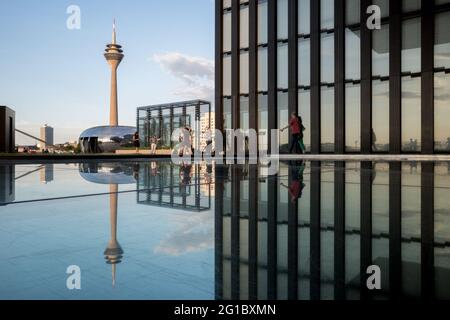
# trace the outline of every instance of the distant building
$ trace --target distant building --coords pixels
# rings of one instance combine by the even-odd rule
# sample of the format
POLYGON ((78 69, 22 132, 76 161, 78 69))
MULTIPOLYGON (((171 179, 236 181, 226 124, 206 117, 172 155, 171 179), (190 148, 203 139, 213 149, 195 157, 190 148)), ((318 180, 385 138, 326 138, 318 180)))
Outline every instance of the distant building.
POLYGON ((15 151, 15 112, 11 109, 5 106, 0 106, 0 153, 11 153, 15 151))
POLYGON ((44 150, 54 145, 54 129, 46 124, 44 127, 41 127, 40 132, 40 139, 46 142, 44 145, 44 143, 40 143, 40 149, 44 150))

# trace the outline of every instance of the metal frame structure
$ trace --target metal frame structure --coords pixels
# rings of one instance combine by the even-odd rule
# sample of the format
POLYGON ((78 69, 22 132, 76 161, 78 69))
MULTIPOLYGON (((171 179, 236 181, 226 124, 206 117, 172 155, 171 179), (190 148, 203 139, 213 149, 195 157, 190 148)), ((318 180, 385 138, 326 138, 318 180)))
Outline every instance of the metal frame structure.
MULTIPOLYGON (((188 125, 191 120, 187 119, 192 116, 189 113, 189 109, 194 108, 194 117, 193 122, 190 123, 192 129, 198 132, 199 130, 200 121, 203 107, 206 107, 209 115, 211 115, 211 103, 204 100, 193 100, 189 101, 186 101, 138 107, 137 110, 137 128, 140 135, 141 142, 141 146, 148 147, 148 138, 153 135, 160 137, 164 140, 168 138, 164 136, 164 119, 169 118, 169 128, 170 136, 176 128, 188 125), (150 122, 156 118, 157 120, 157 132, 152 132, 150 122), (176 126, 174 119, 175 115, 180 117, 180 123, 176 126), (152 116, 152 114, 156 114, 156 116, 152 116), (194 128, 192 128, 192 124, 194 124, 194 128)), ((195 147, 200 145, 200 134, 197 134, 193 143, 195 147)), ((169 137, 169 141, 163 141, 166 147, 173 148, 174 144, 169 137)), ((209 126, 211 126, 211 116, 209 116, 209 126)))

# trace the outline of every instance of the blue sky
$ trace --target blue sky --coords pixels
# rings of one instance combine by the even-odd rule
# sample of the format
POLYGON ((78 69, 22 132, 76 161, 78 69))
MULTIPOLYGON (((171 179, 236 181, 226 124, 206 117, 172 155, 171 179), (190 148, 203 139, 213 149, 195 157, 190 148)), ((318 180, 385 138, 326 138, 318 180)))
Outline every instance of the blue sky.
MULTIPOLYGON (((33 134, 38 134, 40 125, 48 124, 55 127, 55 143, 75 140, 83 129, 93 126, 107 124, 109 120, 109 99, 110 73, 103 55, 105 45, 111 41, 112 18, 117 20, 118 43, 123 46, 125 57, 119 69, 119 124, 134 125, 137 106, 196 98, 211 99, 213 94, 214 18, 214 0, 75 0, 70 1, 56 0, 0 0, 0 105, 7 105, 16 111, 16 127, 33 134), (66 23, 69 16, 66 11, 71 4, 81 8, 81 30, 68 30, 66 23)), ((34 143, 34 141, 17 135, 17 143, 34 143)))

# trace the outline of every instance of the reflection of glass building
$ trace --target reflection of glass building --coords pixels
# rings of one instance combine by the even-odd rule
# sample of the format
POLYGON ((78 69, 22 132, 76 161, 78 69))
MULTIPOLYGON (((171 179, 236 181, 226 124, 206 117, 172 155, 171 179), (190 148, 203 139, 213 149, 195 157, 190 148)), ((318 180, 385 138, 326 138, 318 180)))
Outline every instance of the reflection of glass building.
POLYGON ((450 182, 450 172, 448 164, 418 163, 324 163, 314 162, 310 164, 297 163, 291 166, 281 165, 279 176, 266 177, 264 169, 253 166, 217 167, 215 191, 216 233, 216 294, 218 299, 348 299, 413 297, 449 299, 450 263, 450 203, 447 195, 450 182), (381 291, 366 291, 367 270, 368 265, 378 265, 381 269, 381 291))
MULTIPOLYGON (((138 204, 178 209, 192 211, 202 211, 211 209, 211 182, 204 179, 208 173, 203 170, 201 165, 195 164, 174 165, 169 163, 155 162, 140 166, 139 175, 137 199, 138 204)), ((210 170, 206 169, 212 176, 212 166, 208 166, 210 170)))
POLYGON ((0 168, 0 206, 4 204, 13 202, 15 199, 15 165, 2 165, 0 168))
POLYGON ((172 149, 179 141, 171 141, 171 134, 177 129, 187 127, 191 128, 193 131, 192 143, 194 148, 200 146, 201 132, 201 115, 211 114, 211 106, 210 102, 199 100, 190 101, 164 104, 151 106, 139 107, 137 111, 137 125, 141 141, 141 146, 145 147, 149 147, 149 138, 153 136, 160 138, 159 145, 159 149, 172 149))
MULTIPOLYGON (((425 153, 450 152, 450 96, 450 0, 419 1, 411 0, 216 0, 216 125, 217 129, 254 128, 259 131, 259 146, 266 149, 270 129, 285 127, 291 112, 299 112, 306 128, 304 141, 308 151, 315 153, 425 153), (382 25, 380 30, 369 30, 366 23, 368 16, 366 9, 373 3, 381 8, 382 25)), ((281 152, 285 152, 290 138, 286 130, 279 136, 281 152)))

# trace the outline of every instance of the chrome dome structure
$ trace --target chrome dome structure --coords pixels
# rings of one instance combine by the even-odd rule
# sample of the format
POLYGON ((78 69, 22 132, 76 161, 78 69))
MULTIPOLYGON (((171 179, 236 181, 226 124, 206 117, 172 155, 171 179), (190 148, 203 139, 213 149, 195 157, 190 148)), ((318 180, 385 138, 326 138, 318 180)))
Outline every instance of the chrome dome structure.
POLYGON ((96 127, 90 128, 81 133, 79 140, 82 153, 112 153, 120 148, 129 147, 133 147, 133 136, 136 131, 136 127, 126 126, 100 126, 96 127))
POLYGON ((81 177, 85 180, 92 183, 97 184, 103 184, 107 185, 114 184, 135 184, 137 181, 137 176, 139 172, 139 164, 133 163, 103 163, 88 162, 79 164, 79 172, 81 177))

